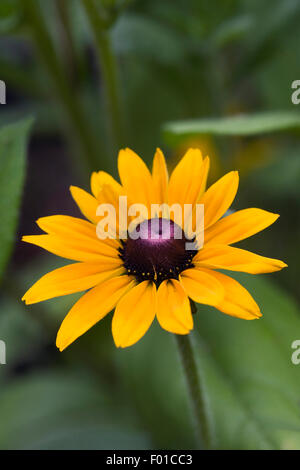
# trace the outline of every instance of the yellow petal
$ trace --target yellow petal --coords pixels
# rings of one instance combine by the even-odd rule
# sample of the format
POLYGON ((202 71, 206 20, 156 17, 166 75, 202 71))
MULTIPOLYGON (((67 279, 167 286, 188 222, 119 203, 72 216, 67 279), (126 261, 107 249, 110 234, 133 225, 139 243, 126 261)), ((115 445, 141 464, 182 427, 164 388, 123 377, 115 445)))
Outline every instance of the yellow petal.
POLYGON ((196 202, 198 202, 204 193, 206 189, 208 175, 210 167, 210 160, 208 156, 203 160, 202 168, 201 166, 201 171, 199 177, 199 192, 197 197, 196 202))
MULTIPOLYGON (((207 180, 210 164, 209 157, 206 157, 203 162, 202 167, 201 173, 199 179, 199 193, 197 198, 192 204, 192 210, 187 210, 183 207, 184 215, 184 224, 186 236, 189 238, 194 238, 195 235, 197 240, 198 238, 201 240, 204 238, 201 236, 203 233, 203 216, 201 212, 197 215, 197 204, 201 203, 199 202, 205 191, 207 180), (201 219, 199 219, 199 214, 201 217, 201 219)), ((203 242, 198 244, 203 246, 203 242)))
POLYGON ((89 220, 93 223, 97 223, 99 221, 99 217, 96 216, 96 214, 99 203, 96 198, 87 192, 80 188, 75 186, 70 187, 71 194, 74 200, 78 206, 83 215, 89 220))
POLYGON ((180 281, 188 296, 197 303, 201 303, 209 305, 217 305, 223 299, 224 293, 224 289, 222 285, 216 278, 205 272, 196 268, 192 268, 182 272, 180 277, 180 281))
POLYGON ((80 242, 87 244, 91 243, 94 246, 96 240, 98 247, 98 242, 107 244, 117 249, 121 246, 117 239, 108 239, 102 240, 98 239, 95 225, 87 221, 70 216, 60 215, 55 215, 38 219, 36 222, 39 227, 50 235, 56 235, 62 238, 71 238, 80 242))
POLYGON ((153 183, 154 191, 154 195, 155 203, 160 204, 167 203, 167 198, 168 176, 168 172, 167 167, 164 156, 161 150, 158 148, 156 151, 153 161, 152 174, 153 183))
POLYGON ((171 279, 173 280, 166 280, 161 283, 158 289, 157 296, 157 318, 162 328, 176 334, 187 334, 193 327, 193 320, 189 300, 181 284, 177 280, 171 279))
POLYGON ((205 233, 205 244, 209 243, 220 244, 232 244, 249 237, 263 230, 273 223, 278 219, 279 215, 257 208, 250 208, 238 211, 221 219, 208 229, 205 233))
POLYGON ((205 179, 205 175, 203 173, 203 163, 201 151, 197 149, 190 148, 174 169, 171 175, 168 190, 168 196, 169 204, 171 205, 175 203, 184 204, 195 204, 198 198, 201 189, 203 185, 203 179, 205 179))
POLYGON ((95 225, 85 220, 65 215, 55 215, 39 218, 36 222, 41 229, 49 234, 61 236, 70 236, 74 237, 79 236, 85 236, 90 238, 94 240, 96 239, 96 230, 95 225))
POLYGON ((104 185, 108 185, 112 187, 116 192, 121 192, 122 188, 120 184, 109 174, 103 171, 98 171, 100 172, 93 172, 91 176, 91 190, 96 199, 97 197, 98 199, 98 195, 104 185))
MULTIPOLYGON (((117 189, 111 185, 103 185, 102 188, 98 194, 98 198, 99 204, 109 204, 113 206, 115 210, 115 220, 111 220, 110 225, 112 229, 116 234, 118 238, 123 238, 127 236, 127 230, 130 222, 132 218, 128 216, 128 209, 131 203, 128 197, 126 200, 119 198, 127 195, 121 187, 121 190, 117 189)), ((120 244, 118 240, 114 242, 120 244)))
POLYGON ((116 308, 112 322, 112 332, 115 343, 117 347, 126 347, 135 344, 147 331, 155 318, 156 306, 156 288, 153 282, 147 281, 143 281, 132 289, 121 299, 116 308))
POLYGON ((111 270, 105 270, 105 266, 97 263, 76 263, 51 271, 38 280, 25 294, 22 299, 27 304, 32 304, 52 298, 77 292, 80 292, 91 288, 107 279, 118 276, 125 273, 125 269, 123 267, 111 270))
POLYGON ((152 177, 147 167, 141 158, 131 150, 128 148, 119 152, 118 163, 119 174, 123 186, 128 196, 129 200, 139 204, 145 204, 149 211, 150 205, 153 201, 153 188, 152 177))
POLYGON ((62 324, 58 332, 56 343, 57 347, 62 351, 79 337, 92 327, 108 313, 112 310, 123 295, 134 286, 134 282, 128 276, 124 275, 110 279, 95 287, 89 291, 79 299, 71 309, 62 324))
POLYGON ((239 179, 238 172, 236 171, 232 171, 224 176, 211 186, 205 193, 199 202, 204 205, 204 215, 205 227, 206 229, 220 219, 228 209, 231 205, 234 199, 237 192, 239 179))
POLYGON ((225 292, 224 299, 215 307, 219 310, 229 315, 243 319, 248 320, 256 319, 262 316, 259 307, 248 291, 240 284, 235 280, 225 274, 208 270, 206 271, 223 285, 225 292))
POLYGON ((95 262, 109 264, 113 267, 119 267, 122 263, 117 250, 103 241, 97 240, 93 241, 92 239, 87 242, 86 239, 59 237, 55 235, 32 235, 22 237, 22 241, 36 245, 58 256, 68 259, 79 261, 95 262))
POLYGON ((119 197, 121 196, 125 196, 126 194, 124 190, 123 190, 121 186, 120 189, 116 189, 115 187, 111 185, 103 184, 100 191, 98 193, 98 200, 99 204, 105 203, 112 204, 115 208, 117 211, 119 207, 119 197))
POLYGON ((200 267, 215 269, 224 269, 233 271, 246 272, 252 274, 271 273, 282 269, 288 265, 279 260, 265 257, 256 254, 245 250, 225 245, 208 245, 198 252, 193 261, 196 267, 200 267))

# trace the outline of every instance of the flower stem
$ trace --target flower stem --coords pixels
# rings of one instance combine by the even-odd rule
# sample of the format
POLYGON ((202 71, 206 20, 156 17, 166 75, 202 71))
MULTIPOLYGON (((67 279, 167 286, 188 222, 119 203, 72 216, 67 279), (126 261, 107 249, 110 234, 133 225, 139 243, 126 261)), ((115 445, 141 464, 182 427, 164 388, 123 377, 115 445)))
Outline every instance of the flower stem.
POLYGON ((200 448, 208 449, 212 447, 211 434, 208 416, 207 404, 203 394, 203 386, 200 380, 199 373, 196 362, 190 335, 175 335, 179 353, 185 377, 192 413, 194 420, 196 435, 200 448))
POLYGON ((82 2, 91 26, 95 40, 96 50, 102 74, 106 96, 107 106, 110 118, 109 140, 111 141, 111 146, 113 151, 119 148, 123 145, 123 115, 122 102, 120 94, 120 86, 118 76, 118 68, 112 48, 109 33, 109 29, 111 25, 111 21, 101 16, 99 9, 95 5, 94 0, 82 0, 82 2))

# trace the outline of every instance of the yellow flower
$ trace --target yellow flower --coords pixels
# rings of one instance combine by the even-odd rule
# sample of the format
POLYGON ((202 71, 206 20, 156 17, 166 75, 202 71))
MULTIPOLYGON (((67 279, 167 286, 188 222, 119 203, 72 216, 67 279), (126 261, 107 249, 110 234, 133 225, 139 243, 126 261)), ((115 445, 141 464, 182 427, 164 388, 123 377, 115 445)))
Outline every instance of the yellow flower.
POLYGON ((261 314, 260 309, 248 291, 235 280, 217 270, 239 271, 254 274, 278 271, 287 265, 281 261, 261 256, 230 245, 253 235, 274 223, 279 215, 255 208, 244 209, 223 217, 231 205, 237 192, 239 177, 236 171, 228 172, 206 191, 206 182, 209 169, 209 157, 203 159, 199 149, 189 149, 169 177, 164 157, 158 148, 153 161, 152 175, 141 159, 132 150, 126 149, 119 152, 118 166, 121 184, 103 171, 93 173, 91 179, 91 194, 77 187, 71 187, 71 193, 80 210, 87 220, 61 215, 39 218, 36 223, 46 234, 22 237, 24 241, 37 245, 57 255, 77 262, 55 270, 45 275, 28 290, 22 300, 29 304, 64 295, 88 290, 71 309, 61 325, 57 337, 57 348, 63 350, 115 308, 112 323, 112 334, 117 347, 126 347, 134 344, 145 334, 156 317, 163 329, 178 334, 188 334, 193 328, 193 319, 189 298, 196 302, 213 306, 225 314, 248 320, 259 318, 261 314), (159 237, 154 240, 149 230, 154 219, 145 219, 137 226, 144 237, 136 239, 99 239, 96 233, 96 226, 101 219, 96 213, 100 203, 112 203, 119 218, 118 203, 120 195, 127 196, 129 203, 142 203, 148 208, 154 204, 204 204, 204 246, 198 250, 196 243, 192 249, 185 250, 186 239, 182 229, 171 219, 159 216, 154 220, 159 221, 159 237), (163 236, 167 228, 171 230, 168 240, 163 236), (182 238, 175 237, 176 230, 182 231, 182 238))

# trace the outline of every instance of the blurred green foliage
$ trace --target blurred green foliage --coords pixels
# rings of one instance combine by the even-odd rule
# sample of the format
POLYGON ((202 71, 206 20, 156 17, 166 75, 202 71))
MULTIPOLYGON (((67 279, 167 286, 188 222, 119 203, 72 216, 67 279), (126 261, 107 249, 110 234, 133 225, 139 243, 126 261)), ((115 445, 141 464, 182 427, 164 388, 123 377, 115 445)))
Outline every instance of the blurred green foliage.
POLYGON ((240 192, 233 208, 260 207, 282 214, 279 222, 272 228, 243 243, 247 249, 286 261, 290 269, 269 278, 243 276, 239 277, 260 305, 264 316, 260 321, 245 322, 222 315, 214 309, 199 307, 193 341, 199 367, 204 375, 216 448, 300 449, 299 366, 291 364, 292 344, 300 332, 299 300, 300 170, 299 111, 291 101, 291 83, 299 78, 299 36, 300 4, 298 0, 228 0, 201 1, 195 0, 52 0, 0 0, 0 77, 7 85, 7 105, 0 107, 0 206, 2 215, 0 271, 10 262, 1 283, 0 312, 0 338, 7 343, 7 365, 0 365, 0 449, 137 448, 192 448, 196 446, 183 380, 172 335, 155 326, 138 344, 127 350, 115 350, 110 333, 110 317, 104 320, 62 354, 55 349, 55 335, 61 321, 78 296, 69 296, 25 308, 19 300, 34 280, 62 262, 16 242, 12 257, 13 241, 22 234, 34 232, 34 218, 56 212, 72 213, 68 185, 74 183, 88 187, 90 170, 105 169, 116 175, 117 148, 130 146, 150 163, 155 147, 162 146, 171 168, 189 145, 198 146, 209 152, 212 160, 212 181, 230 169, 241 170, 240 192), (30 129, 31 135, 23 202, 21 198, 25 174, 25 152, 30 129), (35 115, 35 124, 32 130, 30 116, 35 115))
POLYGON ((15 234, 17 223, 18 213, 25 175, 26 150, 28 133, 32 124, 32 120, 30 119, 16 124, 5 127, 0 132, 0 210, 2 214, 2 226, 0 234, 0 242, 1 246, 0 259, 0 279, 2 278, 2 274, 11 251, 15 240, 15 234))
POLYGON ((258 135, 291 130, 296 130, 300 128, 300 117, 299 113, 293 112, 268 112, 249 115, 245 115, 241 114, 231 117, 215 119, 207 119, 188 121, 188 120, 171 123, 167 123, 164 127, 165 133, 165 139, 169 141, 171 145, 178 141, 203 135, 240 136, 256 136, 258 135))

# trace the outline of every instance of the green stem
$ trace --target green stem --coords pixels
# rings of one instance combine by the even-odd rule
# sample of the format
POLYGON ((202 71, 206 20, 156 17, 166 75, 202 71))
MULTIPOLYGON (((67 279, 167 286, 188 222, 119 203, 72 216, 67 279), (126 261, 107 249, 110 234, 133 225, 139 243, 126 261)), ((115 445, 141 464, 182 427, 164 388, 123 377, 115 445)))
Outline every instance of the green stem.
POLYGON ((70 21, 69 9, 69 4, 64 0, 55 0, 58 19, 58 28, 60 35, 60 40, 62 47, 63 57, 65 64, 65 70, 68 75, 68 77, 72 82, 76 77, 78 75, 77 64, 76 50, 75 50, 70 21))
POLYGON ((190 335, 175 335, 179 353, 184 373, 194 421, 197 438, 201 448, 208 449, 212 447, 211 434, 208 416, 207 404, 203 395, 203 386, 200 380, 199 374, 190 337, 190 335))
POLYGON ((100 13, 93 0, 82 0, 82 2, 91 26, 95 40, 98 59, 101 68, 103 81, 106 93, 106 98, 108 111, 110 118, 109 140, 111 141, 111 146, 113 151, 119 148, 124 144, 123 137, 123 112, 121 104, 120 88, 119 84, 117 63, 111 45, 108 29, 110 25, 110 21, 100 15, 100 13))
POLYGON ((67 115, 68 119, 72 126, 80 143, 81 150, 84 154, 89 169, 98 167, 99 162, 98 151, 98 142, 91 131, 81 103, 69 84, 60 60, 57 55, 53 42, 46 25, 39 3, 35 0, 26 0, 23 7, 34 39, 34 42, 43 60, 54 87, 67 115))

